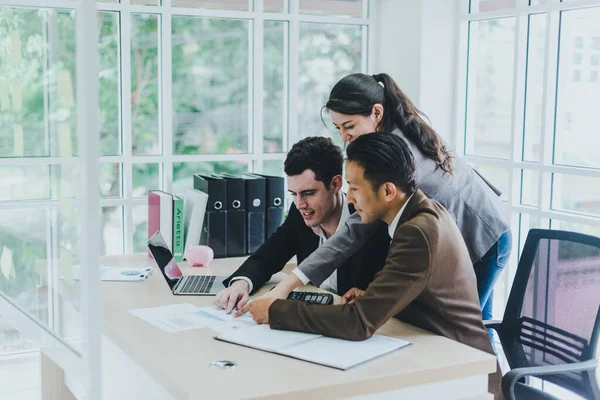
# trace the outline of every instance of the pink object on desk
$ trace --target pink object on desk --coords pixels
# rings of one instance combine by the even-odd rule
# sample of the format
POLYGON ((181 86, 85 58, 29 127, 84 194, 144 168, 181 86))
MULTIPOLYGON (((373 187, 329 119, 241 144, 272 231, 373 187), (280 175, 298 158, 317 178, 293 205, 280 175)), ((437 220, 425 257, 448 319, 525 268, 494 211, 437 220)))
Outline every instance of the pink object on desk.
POLYGON ((192 245, 187 248, 184 255, 185 259, 193 266, 207 266, 212 261, 214 257, 214 253, 212 249, 208 246, 202 245, 192 245))

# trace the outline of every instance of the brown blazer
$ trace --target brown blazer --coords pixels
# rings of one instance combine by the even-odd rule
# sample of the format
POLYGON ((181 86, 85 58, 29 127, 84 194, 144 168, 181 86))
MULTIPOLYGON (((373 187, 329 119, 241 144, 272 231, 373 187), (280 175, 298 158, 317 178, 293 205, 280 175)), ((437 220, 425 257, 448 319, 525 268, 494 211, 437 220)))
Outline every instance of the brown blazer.
POLYGON ((376 330, 392 317, 489 353, 494 354, 484 327, 477 292, 476 279, 469 254, 461 234, 451 215, 437 202, 427 197, 418 189, 408 203, 401 216, 393 238, 383 270, 377 273, 374 281, 370 283, 364 294, 352 304, 323 306, 306 304, 302 302, 290 300, 276 300, 269 309, 269 321, 271 328, 276 329, 309 332, 350 340, 363 340, 371 337, 376 330))

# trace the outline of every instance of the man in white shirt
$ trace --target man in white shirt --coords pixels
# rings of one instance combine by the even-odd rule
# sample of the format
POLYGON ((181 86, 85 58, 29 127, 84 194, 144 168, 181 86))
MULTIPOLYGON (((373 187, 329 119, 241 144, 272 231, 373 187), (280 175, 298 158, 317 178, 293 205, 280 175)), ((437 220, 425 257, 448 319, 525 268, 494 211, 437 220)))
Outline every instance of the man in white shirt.
MULTIPOLYGON (((345 195, 341 192, 343 159, 341 149, 329 139, 321 137, 309 137, 295 144, 286 157, 284 168, 287 178, 288 190, 292 196, 293 202, 285 222, 237 271, 224 281, 226 289, 217 294, 214 300, 215 304, 230 313, 234 307, 241 308, 248 303, 249 295, 266 283, 274 273, 281 271, 288 261, 295 255, 299 263, 334 234, 355 210, 351 205, 346 204, 345 195)), ((321 288, 340 295, 344 294, 351 288, 355 287, 364 289, 372 281, 374 276, 383 266, 389 245, 386 225, 382 223, 376 234, 361 250, 321 284, 321 288)), ((301 283, 306 284, 310 281, 298 268, 292 272, 301 283)))

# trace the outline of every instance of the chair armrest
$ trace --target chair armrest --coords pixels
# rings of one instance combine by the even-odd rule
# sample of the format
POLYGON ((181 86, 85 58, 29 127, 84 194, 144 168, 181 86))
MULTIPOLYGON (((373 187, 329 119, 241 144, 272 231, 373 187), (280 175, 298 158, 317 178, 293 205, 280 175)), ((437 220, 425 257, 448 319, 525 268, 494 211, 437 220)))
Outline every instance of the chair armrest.
POLYGON ((509 399, 515 399, 514 389, 517 382, 523 377, 549 375, 567 372, 574 372, 595 369, 598 364, 598 360, 589 360, 584 362, 555 365, 517 368, 513 369, 504 375, 502 379, 502 390, 505 397, 509 399))
POLYGON ((498 320, 484 320, 483 323, 486 328, 495 329, 493 330, 499 331, 497 330, 502 327, 501 326, 502 321, 498 320))

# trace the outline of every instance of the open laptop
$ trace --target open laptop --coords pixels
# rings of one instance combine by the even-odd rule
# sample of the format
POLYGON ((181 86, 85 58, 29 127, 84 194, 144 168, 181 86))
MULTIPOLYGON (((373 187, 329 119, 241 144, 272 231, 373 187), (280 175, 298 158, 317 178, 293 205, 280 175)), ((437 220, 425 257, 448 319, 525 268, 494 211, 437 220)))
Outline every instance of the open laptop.
POLYGON ((175 260, 159 230, 148 240, 148 247, 161 272, 171 289, 174 295, 215 295, 220 291, 225 288, 222 282, 226 277, 225 276, 205 275, 184 275, 175 260))

